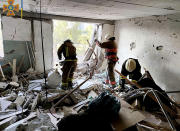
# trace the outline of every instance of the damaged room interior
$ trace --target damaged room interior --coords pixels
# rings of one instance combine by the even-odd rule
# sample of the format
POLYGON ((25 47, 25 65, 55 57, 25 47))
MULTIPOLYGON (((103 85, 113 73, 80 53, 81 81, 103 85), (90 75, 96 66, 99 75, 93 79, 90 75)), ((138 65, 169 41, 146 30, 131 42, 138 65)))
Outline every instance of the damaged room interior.
POLYGON ((0 0, 0 93, 0 131, 153 131, 180 131, 180 68, 180 47, 180 0, 0 0))

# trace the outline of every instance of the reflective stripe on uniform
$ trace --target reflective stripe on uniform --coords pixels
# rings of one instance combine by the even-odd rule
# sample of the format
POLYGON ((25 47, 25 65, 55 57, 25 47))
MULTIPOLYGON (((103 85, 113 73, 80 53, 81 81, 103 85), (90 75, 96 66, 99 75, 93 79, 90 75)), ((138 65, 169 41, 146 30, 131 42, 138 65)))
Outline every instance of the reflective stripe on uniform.
POLYGON ((111 58, 117 58, 117 55, 108 55, 110 56, 106 56, 106 58, 110 59, 111 58))
POLYGON ((137 81, 135 80, 133 80, 131 81, 137 83, 137 81))
POLYGON ((66 61, 77 61, 77 58, 76 60, 72 60, 68 59, 69 60, 63 60, 66 61))
POLYGON ((112 49, 106 49, 106 52, 115 52, 116 54, 117 50, 116 48, 112 49))
POLYGON ((120 79, 125 79, 125 76, 120 76, 120 79))
POLYGON ((115 85, 117 83, 114 81, 109 83, 111 83, 111 85, 115 85))
POLYGON ((73 79, 72 78, 68 78, 68 81, 72 81, 73 79))
POLYGON ((68 83, 64 83, 62 82, 63 87, 64 86, 68 86, 68 83))
POLYGON ((66 47, 66 57, 68 57, 69 56, 68 47, 66 47))

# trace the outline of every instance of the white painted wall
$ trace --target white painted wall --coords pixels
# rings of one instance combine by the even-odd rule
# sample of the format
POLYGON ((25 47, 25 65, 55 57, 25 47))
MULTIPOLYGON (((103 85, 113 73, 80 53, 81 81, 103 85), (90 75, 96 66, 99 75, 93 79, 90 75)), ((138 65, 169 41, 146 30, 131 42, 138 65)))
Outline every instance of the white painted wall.
POLYGON ((9 17, 3 16, 2 19, 3 39, 4 40, 8 40, 23 41, 31 41, 31 22, 28 20, 26 20, 18 18, 9 17))
MULTIPOLYGON (((149 70, 158 85, 162 88, 168 91, 180 90, 180 68, 179 70, 180 64, 180 51, 179 53, 180 47, 180 14, 173 14, 175 15, 157 16, 147 17, 141 18, 129 19, 116 22, 115 31, 115 36, 118 38, 117 41, 119 44, 118 56, 119 58, 120 64, 117 64, 117 68, 120 70, 123 62, 129 57, 138 58, 142 66, 149 70), (135 49, 130 50, 130 45, 133 41, 136 45, 135 49), (163 49, 159 51, 155 50, 157 46, 163 46, 163 49)), ((173 94, 177 100, 180 99, 180 94, 173 94)))
MULTIPOLYGON (((47 21, 43 21, 43 26, 42 24, 43 32, 43 38, 44 46, 45 64, 46 70, 48 70, 52 68, 53 66, 53 25, 51 20, 47 21)), ((36 65, 36 70, 40 72, 43 72, 43 60, 42 51, 41 34, 40 25, 40 21, 34 21, 34 33, 35 39, 34 37, 35 49, 36 65)))

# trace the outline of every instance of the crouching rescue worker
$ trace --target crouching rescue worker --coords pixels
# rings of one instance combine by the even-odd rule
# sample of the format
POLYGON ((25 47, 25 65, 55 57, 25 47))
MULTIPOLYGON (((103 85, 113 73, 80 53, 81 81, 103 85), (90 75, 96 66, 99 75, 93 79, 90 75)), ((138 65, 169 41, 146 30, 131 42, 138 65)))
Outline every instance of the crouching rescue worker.
POLYGON ((105 53, 106 57, 108 60, 108 66, 107 68, 108 72, 108 76, 106 82, 106 84, 109 84, 110 83, 112 88, 115 88, 116 87, 116 83, 114 73, 114 68, 116 64, 117 60, 118 62, 117 51, 117 45, 115 41, 115 37, 108 35, 107 36, 106 34, 105 39, 108 41, 101 43, 96 40, 97 45, 101 47, 101 48, 105 48, 105 53))
POLYGON ((63 61, 62 73, 63 71, 62 76, 62 83, 61 88, 65 90, 70 89, 71 89, 73 85, 72 81, 73 79, 73 75, 75 70, 77 66, 76 50, 77 49, 73 46, 73 42, 70 40, 66 40, 59 48, 57 53, 60 61, 62 58, 62 53, 65 58, 64 63, 63 61))
MULTIPOLYGON (((136 59, 130 58, 128 59, 123 63, 121 71, 121 74, 127 77, 128 76, 129 76, 129 80, 130 79, 133 81, 137 82, 142 76, 141 71, 141 67, 138 60, 136 59)), ((122 76, 121 79, 121 83, 122 81, 121 86, 122 86, 121 90, 125 89, 124 88, 125 82, 125 80, 122 76)))

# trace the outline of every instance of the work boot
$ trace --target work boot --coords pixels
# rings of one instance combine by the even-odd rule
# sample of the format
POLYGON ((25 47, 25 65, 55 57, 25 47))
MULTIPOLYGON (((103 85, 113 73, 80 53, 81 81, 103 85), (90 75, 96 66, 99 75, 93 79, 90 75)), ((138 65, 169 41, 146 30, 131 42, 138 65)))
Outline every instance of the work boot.
POLYGON ((112 89, 116 88, 116 84, 113 85, 112 84, 110 88, 112 89))
POLYGON ((68 87, 65 85, 61 85, 61 89, 64 90, 68 90, 68 87))
POLYGON ((73 89, 73 84, 71 80, 69 83, 68 81, 68 89, 73 89))

